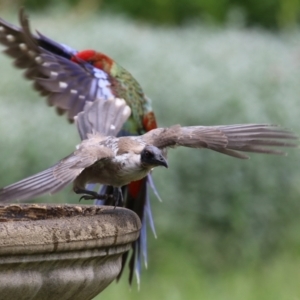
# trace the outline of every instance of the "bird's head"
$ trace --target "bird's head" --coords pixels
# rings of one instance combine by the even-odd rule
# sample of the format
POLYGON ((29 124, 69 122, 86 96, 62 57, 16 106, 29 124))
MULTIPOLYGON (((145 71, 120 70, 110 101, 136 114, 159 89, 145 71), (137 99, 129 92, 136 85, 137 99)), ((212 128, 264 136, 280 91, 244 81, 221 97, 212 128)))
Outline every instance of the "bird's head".
POLYGON ((83 50, 85 51, 78 52, 72 59, 72 61, 77 62, 75 58, 78 58, 89 63, 95 67, 100 69, 104 71, 109 74, 110 74, 111 67, 113 63, 113 61, 111 58, 104 54, 93 50, 83 50))
POLYGON ((159 166, 163 166, 167 168, 168 168, 168 164, 164 156, 163 155, 163 151, 160 149, 152 145, 146 145, 144 149, 142 150, 141 155, 141 163, 144 165, 150 166, 151 168, 159 166))

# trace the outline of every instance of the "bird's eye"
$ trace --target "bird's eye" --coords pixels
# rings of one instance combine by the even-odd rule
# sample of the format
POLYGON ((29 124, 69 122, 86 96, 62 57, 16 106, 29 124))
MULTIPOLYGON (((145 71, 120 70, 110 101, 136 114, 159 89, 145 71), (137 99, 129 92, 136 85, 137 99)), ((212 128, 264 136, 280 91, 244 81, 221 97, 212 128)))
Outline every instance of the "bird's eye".
POLYGON ((145 153, 144 154, 145 158, 147 158, 151 157, 151 153, 147 150, 143 152, 145 153))

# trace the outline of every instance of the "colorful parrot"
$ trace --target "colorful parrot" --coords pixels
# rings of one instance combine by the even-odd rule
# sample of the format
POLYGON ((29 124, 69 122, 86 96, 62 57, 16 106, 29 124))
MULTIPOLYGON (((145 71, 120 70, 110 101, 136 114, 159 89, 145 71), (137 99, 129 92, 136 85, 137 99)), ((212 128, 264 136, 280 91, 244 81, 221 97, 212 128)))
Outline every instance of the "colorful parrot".
MULTIPOLYGON (((65 45, 56 42, 39 33, 35 35, 31 33, 28 19, 22 8, 19 13, 20 27, 15 26, 0 18, 0 41, 6 48, 3 52, 14 59, 14 65, 18 68, 26 70, 24 74, 26 78, 33 81, 33 86, 42 96, 46 96, 49 105, 54 106, 60 115, 66 113, 69 121, 73 122, 75 116, 83 110, 86 101, 93 101, 98 98, 104 101, 113 98, 123 98, 131 109, 132 114, 118 135, 140 135, 157 127, 156 119, 151 107, 150 99, 146 97, 140 85, 130 73, 105 54, 91 50, 77 51, 65 45)), ((156 195, 158 196, 150 174, 147 177, 123 187, 124 203, 118 203, 137 213, 143 224, 139 240, 132 247, 133 251, 129 263, 130 272, 129 279, 130 285, 135 271, 139 283, 142 255, 147 266, 146 227, 146 219, 148 218, 152 230, 155 234, 148 193, 148 186, 152 187, 156 195)), ((122 256, 122 268, 118 278, 119 280, 128 257, 128 252, 122 256)), ((102 187, 102 193, 111 193, 112 187, 102 187)), ((112 205, 112 203, 100 203, 96 204, 112 205)))

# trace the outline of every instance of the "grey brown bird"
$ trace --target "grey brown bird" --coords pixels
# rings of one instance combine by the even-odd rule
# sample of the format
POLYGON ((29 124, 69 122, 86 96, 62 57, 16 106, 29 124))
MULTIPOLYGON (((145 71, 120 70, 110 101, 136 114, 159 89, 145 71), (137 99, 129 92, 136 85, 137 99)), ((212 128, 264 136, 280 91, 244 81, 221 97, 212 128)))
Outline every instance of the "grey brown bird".
POLYGON ((168 167, 166 157, 167 149, 179 146, 194 148, 207 148, 236 158, 245 159, 249 158, 244 152, 250 152, 282 155, 286 154, 276 147, 297 147, 297 136, 290 131, 281 128, 275 125, 261 124, 252 124, 213 126, 194 126, 184 127, 177 125, 166 128, 157 128, 139 136, 114 137, 130 115, 130 109, 123 100, 115 98, 104 102, 99 100, 87 103, 84 110, 76 118, 77 127, 83 140, 76 148, 76 150, 53 166, 37 174, 0 189, 0 201, 4 202, 16 200, 27 200, 46 193, 56 193, 72 182, 74 193, 83 194, 83 199, 102 199, 109 196, 100 194, 85 189, 85 185, 89 183, 96 183, 109 185, 114 187, 114 200, 119 201, 122 186, 145 177, 154 167, 161 166, 168 167))

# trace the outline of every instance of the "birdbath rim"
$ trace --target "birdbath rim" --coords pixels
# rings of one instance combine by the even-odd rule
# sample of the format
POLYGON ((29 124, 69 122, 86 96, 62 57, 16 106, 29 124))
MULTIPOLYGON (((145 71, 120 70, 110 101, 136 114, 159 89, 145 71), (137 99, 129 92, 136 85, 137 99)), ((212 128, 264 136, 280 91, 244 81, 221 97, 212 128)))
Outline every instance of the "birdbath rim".
POLYGON ((64 204, 10 204, 8 205, 0 204, 0 255, 11 254, 29 254, 31 251, 35 253, 56 252, 75 250, 90 249, 108 247, 112 247, 133 242, 138 238, 141 225, 140 219, 133 211, 123 208, 106 206, 90 205, 64 204))

